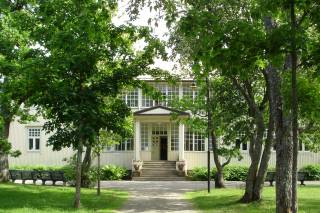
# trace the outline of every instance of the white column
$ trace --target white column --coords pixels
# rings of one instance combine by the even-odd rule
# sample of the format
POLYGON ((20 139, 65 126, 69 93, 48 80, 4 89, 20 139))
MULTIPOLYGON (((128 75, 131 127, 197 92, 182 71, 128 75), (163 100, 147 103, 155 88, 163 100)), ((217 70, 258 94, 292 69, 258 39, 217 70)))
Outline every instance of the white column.
POLYGON ((184 160, 184 137, 185 127, 183 123, 180 123, 179 126, 179 161, 184 160))
POLYGON ((140 153, 141 147, 140 149, 141 143, 141 134, 140 125, 140 121, 136 120, 135 123, 135 142, 134 140, 135 148, 135 153, 134 151, 135 155, 133 156, 135 156, 135 160, 140 160, 140 153))

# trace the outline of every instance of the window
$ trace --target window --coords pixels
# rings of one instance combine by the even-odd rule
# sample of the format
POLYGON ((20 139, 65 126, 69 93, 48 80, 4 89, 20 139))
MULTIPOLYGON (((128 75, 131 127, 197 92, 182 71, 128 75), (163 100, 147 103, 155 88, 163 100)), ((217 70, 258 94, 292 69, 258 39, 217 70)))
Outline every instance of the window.
POLYGON ((178 126, 177 124, 171 124, 171 150, 174 151, 180 150, 179 149, 179 141, 178 126))
POLYGON ((141 128, 140 126, 141 130, 141 150, 146 150, 147 152, 148 148, 148 135, 149 137, 148 130, 148 124, 146 123, 141 123, 141 128))
POLYGON ((162 123, 153 123, 152 126, 152 135, 167 135, 167 128, 166 124, 162 123))
POLYGON ((123 101, 127 104, 128 107, 138 107, 138 89, 135 89, 131 91, 127 91, 122 93, 122 97, 123 101))
POLYGON ((40 140, 41 132, 41 128, 29 128, 28 131, 28 150, 33 151, 39 151, 40 149, 40 140))
POLYGON ((185 132, 185 150, 188 151, 205 151, 205 143, 204 136, 201 134, 196 132, 192 132, 188 130, 188 131, 185 132))
POLYGON ((150 97, 144 94, 142 96, 142 107, 151 107, 155 104, 153 104, 153 99, 150 97))
POLYGON ((186 99, 194 100, 196 96, 197 92, 196 90, 191 87, 192 83, 183 83, 183 98, 188 98, 186 99))
POLYGON ((194 151, 205 151, 205 143, 203 135, 202 135, 198 133, 194 133, 194 151))
POLYGON ((171 105, 171 102, 179 98, 179 87, 177 86, 168 86, 167 89, 167 95, 166 93, 167 99, 167 105, 171 105))
POLYGON ((120 151, 128 151, 133 150, 133 138, 128 138, 130 139, 126 139, 122 141, 118 144, 115 145, 115 150, 120 151))

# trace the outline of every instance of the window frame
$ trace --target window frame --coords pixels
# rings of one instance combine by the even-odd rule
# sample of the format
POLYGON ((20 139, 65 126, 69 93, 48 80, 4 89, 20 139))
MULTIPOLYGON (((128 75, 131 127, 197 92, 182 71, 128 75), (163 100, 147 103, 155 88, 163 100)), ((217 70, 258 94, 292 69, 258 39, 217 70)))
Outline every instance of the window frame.
POLYGON ((42 134, 41 133, 42 127, 32 126, 31 127, 27 127, 27 133, 26 131, 27 137, 27 142, 26 144, 28 153, 29 152, 40 152, 41 150, 41 138, 42 134), (32 139, 32 149, 30 149, 30 139, 32 139), (38 149, 36 149, 37 145, 37 140, 39 140, 38 147, 38 149), (30 131, 32 130, 34 130, 32 134, 30 131))

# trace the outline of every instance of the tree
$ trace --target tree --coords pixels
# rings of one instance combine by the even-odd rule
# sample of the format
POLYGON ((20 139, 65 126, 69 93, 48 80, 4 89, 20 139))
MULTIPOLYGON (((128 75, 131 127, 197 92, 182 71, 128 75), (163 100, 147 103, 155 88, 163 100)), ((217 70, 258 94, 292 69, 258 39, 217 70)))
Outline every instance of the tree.
POLYGON ((82 158, 83 148, 95 145, 97 133, 101 129, 107 129, 121 135, 126 117, 130 115, 131 111, 117 96, 126 85, 139 86, 140 82, 135 78, 141 74, 159 72, 159 69, 152 69, 148 66, 153 63, 153 59, 156 54, 163 53, 164 49, 159 41, 150 36, 148 29, 131 26, 116 26, 112 24, 111 19, 116 10, 116 1, 100 1, 90 0, 85 2, 68 0, 56 0, 48 2, 40 0, 34 9, 37 19, 37 23, 32 34, 46 54, 46 65, 43 69, 42 75, 41 94, 34 100, 43 112, 44 117, 48 120, 43 128, 48 132, 54 132, 47 142, 56 150, 71 146, 77 150, 76 189, 74 208, 80 208, 80 193, 82 158), (144 40, 146 45, 142 51, 134 51, 132 45, 139 40, 144 40))
POLYGON ((32 47, 35 43, 34 41, 30 39, 30 32, 33 26, 33 17, 27 8, 27 3, 23 1, 4 1, 0 3, 0 79, 0 132, 0 182, 9 180, 9 167, 8 156, 10 155, 16 157, 21 153, 18 150, 14 151, 8 139, 10 132, 10 124, 15 119, 22 121, 26 121, 32 119, 28 112, 28 99, 37 92, 36 74, 39 70, 41 66, 41 52, 32 47))
POLYGON ((123 138, 119 135, 113 133, 113 132, 105 130, 100 130, 99 133, 97 140, 98 140, 96 145, 94 147, 94 152, 97 156, 97 170, 98 178, 97 191, 97 195, 100 196, 101 192, 100 179, 101 175, 100 164, 100 155, 103 150, 109 146, 111 146, 115 144, 118 144, 122 139, 123 138))

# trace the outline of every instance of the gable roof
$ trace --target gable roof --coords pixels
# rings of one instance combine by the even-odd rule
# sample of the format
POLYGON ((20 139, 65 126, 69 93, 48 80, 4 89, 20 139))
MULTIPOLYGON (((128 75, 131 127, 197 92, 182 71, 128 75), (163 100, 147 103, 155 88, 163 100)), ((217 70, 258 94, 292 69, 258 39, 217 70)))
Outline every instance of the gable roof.
POLYGON ((189 113, 182 111, 167 107, 159 105, 156 106, 144 109, 134 112, 134 116, 138 116, 143 115, 143 116, 148 115, 165 116, 167 116, 171 114, 176 113, 180 115, 189 116, 189 113))

